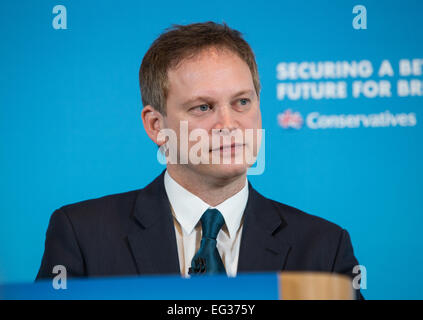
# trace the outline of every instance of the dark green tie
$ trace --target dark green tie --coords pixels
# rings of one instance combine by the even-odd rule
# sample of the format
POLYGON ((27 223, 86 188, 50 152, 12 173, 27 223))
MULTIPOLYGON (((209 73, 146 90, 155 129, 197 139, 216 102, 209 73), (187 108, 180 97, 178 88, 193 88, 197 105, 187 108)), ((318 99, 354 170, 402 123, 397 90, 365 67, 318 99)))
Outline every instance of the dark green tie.
POLYGON ((191 268, 189 268, 189 274, 200 274, 205 273, 210 274, 225 273, 226 271, 216 246, 217 242, 216 241, 217 235, 225 222, 221 213, 216 209, 207 209, 201 218, 202 228, 202 237, 200 247, 191 262, 191 268))

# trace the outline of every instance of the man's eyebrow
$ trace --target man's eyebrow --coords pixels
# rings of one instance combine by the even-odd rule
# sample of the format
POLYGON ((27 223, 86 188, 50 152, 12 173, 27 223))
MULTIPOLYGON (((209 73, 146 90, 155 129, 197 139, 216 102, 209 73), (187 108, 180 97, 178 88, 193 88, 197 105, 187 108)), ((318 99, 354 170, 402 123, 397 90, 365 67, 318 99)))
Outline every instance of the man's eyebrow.
MULTIPOLYGON (((203 95, 205 96, 196 96, 192 98, 187 100, 183 103, 181 104, 184 106, 189 106, 197 102, 213 102, 214 100, 214 98, 209 96, 203 95)), ((245 95, 249 95, 251 96, 255 94, 254 90, 250 89, 246 89, 248 90, 242 90, 236 93, 231 97, 232 99, 245 95)))
POLYGON ((214 100, 210 97, 206 96, 197 96, 190 99, 181 104, 184 106, 189 106, 195 103, 200 102, 205 102, 214 100))
POLYGON ((233 94, 233 98, 234 98, 245 95, 249 95, 251 96, 255 94, 254 90, 250 89, 246 90, 243 90, 239 92, 234 95, 233 94))

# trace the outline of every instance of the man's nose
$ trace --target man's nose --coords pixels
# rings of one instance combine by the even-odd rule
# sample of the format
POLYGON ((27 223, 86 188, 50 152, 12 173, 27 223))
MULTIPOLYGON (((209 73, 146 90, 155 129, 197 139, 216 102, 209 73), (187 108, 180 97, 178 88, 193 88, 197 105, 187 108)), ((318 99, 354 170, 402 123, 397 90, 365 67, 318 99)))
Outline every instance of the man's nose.
POLYGON ((217 117, 217 122, 215 128, 215 129, 219 129, 223 131, 229 131, 229 132, 238 128, 236 116, 230 106, 225 105, 218 108, 217 117))

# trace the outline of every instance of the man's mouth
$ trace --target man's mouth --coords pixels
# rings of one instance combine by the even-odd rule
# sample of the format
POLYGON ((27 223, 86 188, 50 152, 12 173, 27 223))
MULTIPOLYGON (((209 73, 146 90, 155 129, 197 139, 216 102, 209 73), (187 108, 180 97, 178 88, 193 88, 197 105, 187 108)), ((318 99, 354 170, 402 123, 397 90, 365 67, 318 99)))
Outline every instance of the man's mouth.
POLYGON ((240 148, 245 146, 245 144, 239 143, 234 143, 230 145, 221 146, 216 148, 214 148, 209 151, 213 152, 218 151, 224 151, 222 152, 229 151, 235 151, 235 149, 240 148))

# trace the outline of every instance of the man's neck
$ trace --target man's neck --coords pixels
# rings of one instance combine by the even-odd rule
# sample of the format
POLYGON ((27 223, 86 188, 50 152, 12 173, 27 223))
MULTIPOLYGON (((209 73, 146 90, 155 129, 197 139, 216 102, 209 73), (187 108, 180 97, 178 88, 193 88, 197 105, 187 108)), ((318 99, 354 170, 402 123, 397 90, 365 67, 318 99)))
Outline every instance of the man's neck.
POLYGON ((191 170, 186 170, 178 166, 168 165, 167 170, 170 176, 179 184, 184 188, 198 197, 211 206, 214 207, 231 197, 243 189, 246 183, 246 173, 234 177, 226 178, 219 178, 202 175, 191 170))

